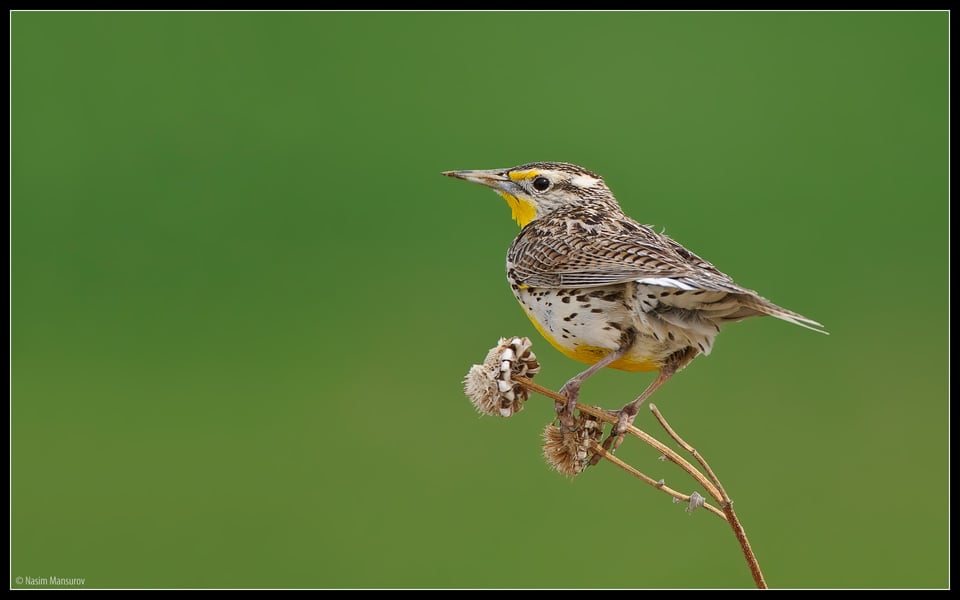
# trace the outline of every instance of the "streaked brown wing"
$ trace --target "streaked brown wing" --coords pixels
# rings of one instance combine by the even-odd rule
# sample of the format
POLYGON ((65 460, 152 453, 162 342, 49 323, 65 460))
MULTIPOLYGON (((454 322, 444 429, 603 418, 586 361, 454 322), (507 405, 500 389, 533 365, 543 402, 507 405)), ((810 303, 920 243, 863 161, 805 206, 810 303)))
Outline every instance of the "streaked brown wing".
POLYGON ((548 219, 543 222, 534 222, 524 229, 511 246, 508 256, 513 278, 520 283, 534 287, 593 287, 633 281, 651 280, 644 282, 667 287, 746 293, 754 293, 739 286, 712 265, 665 235, 659 234, 650 228, 631 221, 621 221, 600 225, 593 231, 570 235, 567 230, 572 224, 568 219, 558 220, 548 219))

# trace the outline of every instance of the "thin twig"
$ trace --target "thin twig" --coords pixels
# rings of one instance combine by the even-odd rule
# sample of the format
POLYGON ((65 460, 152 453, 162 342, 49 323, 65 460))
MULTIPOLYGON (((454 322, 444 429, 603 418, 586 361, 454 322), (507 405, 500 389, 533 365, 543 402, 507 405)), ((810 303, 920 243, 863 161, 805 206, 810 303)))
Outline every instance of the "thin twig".
POLYGON ((697 460, 714 484, 721 495, 719 501, 728 522, 731 526, 744 554, 758 589, 766 589, 767 586, 755 555, 752 550, 744 530, 733 509, 733 502, 727 494, 715 473, 699 452, 679 436, 670 426, 655 405, 651 404, 649 408, 661 425, 674 440, 697 460))
MULTIPOLYGON (((662 491, 682 502, 690 502, 690 496, 677 491, 667 486, 660 481, 656 481, 636 469, 623 461, 602 447, 599 443, 593 442, 592 447, 593 451, 622 469, 653 487, 662 491)), ((726 515, 719 509, 708 503, 704 503, 702 506, 709 511, 726 520, 726 515)))
MULTIPOLYGON (((689 474, 720 504, 722 511, 704 502, 704 507, 729 523, 742 550, 756 585, 761 589, 766 589, 767 585, 743 528, 733 509, 732 502, 716 475, 705 459, 689 444, 676 433, 656 407, 651 404, 650 409, 666 432, 685 450, 691 454, 707 474, 706 476, 676 452, 648 434, 630 424, 625 431, 654 448, 689 474)), ((683 501, 689 501, 690 497, 668 488, 624 462, 594 442, 592 446, 593 450, 607 460, 641 480, 683 501)), ((565 405, 568 400, 565 396, 538 384, 525 377, 516 376, 512 379, 527 389, 538 393, 565 405)), ((618 422, 618 418, 603 409, 578 403, 577 409, 603 422, 613 425, 618 422)))
MULTIPOLYGON (((723 497, 713 482, 689 462, 672 449, 653 437, 630 424, 625 431, 654 448, 685 471, 692 477, 719 503, 723 502, 723 497)), ((515 376, 512 380, 530 390, 538 393, 566 405, 567 400, 566 396, 538 384, 525 377, 515 376)), ((603 409, 578 403, 577 409, 601 421, 614 425, 618 423, 618 418, 603 409)))
POLYGON ((649 408, 664 429, 682 448, 688 452, 700 463, 707 475, 714 484, 720 494, 719 501, 728 501, 729 499, 725 492, 721 483, 707 462, 697 451, 693 446, 689 444, 679 436, 668 423, 658 409, 654 404, 650 404, 649 408))

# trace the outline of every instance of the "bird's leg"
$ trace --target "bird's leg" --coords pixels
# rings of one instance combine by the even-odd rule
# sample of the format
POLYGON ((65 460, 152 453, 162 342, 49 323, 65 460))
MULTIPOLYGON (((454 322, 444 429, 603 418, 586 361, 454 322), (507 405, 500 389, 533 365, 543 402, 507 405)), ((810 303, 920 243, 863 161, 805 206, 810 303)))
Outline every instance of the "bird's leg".
MULTIPOLYGON (((660 370, 656 379, 636 399, 625 405, 615 413, 618 418, 618 422, 602 445, 605 450, 615 451, 622 443, 625 431, 634 421, 641 405, 660 387, 699 354, 695 349, 688 348, 672 355, 660 370)), ((601 458, 600 454, 595 454, 589 463, 594 466, 601 458)))
POLYGON ((635 340, 635 333, 631 328, 622 336, 619 348, 607 354, 599 361, 572 378, 564 384, 559 393, 566 396, 567 400, 566 405, 561 406, 559 402, 555 403, 555 408, 562 425, 569 429, 575 427, 574 413, 579 395, 581 385, 590 377, 600 370, 621 358, 629 351, 635 340))

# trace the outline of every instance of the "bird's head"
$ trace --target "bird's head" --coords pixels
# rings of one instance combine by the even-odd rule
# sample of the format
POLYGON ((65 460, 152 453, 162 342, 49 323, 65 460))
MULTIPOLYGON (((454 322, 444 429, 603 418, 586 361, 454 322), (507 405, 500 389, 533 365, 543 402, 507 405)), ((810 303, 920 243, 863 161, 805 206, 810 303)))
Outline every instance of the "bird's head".
POLYGON ((536 162, 505 169, 448 171, 442 174, 490 187, 504 198, 512 210, 512 216, 522 228, 532 221, 546 216, 559 209, 573 205, 583 206, 598 201, 613 202, 613 196, 601 177, 581 167, 569 163, 536 162))

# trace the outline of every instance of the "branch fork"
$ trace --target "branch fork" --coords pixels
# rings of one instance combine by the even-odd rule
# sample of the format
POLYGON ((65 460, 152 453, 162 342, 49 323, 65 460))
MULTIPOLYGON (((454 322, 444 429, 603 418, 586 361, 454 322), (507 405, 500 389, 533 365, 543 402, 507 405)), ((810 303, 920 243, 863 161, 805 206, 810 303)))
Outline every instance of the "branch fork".
MULTIPOLYGON (((579 402, 571 423, 558 422, 555 417, 544 430, 544 454, 547 461, 558 472, 571 477, 578 475, 598 460, 605 460, 654 488, 672 496, 675 502, 686 502, 688 513, 701 507, 724 520, 730 525, 740 546, 757 587, 763 589, 767 586, 754 553, 733 507, 733 503, 712 468, 698 451, 677 434, 656 406, 650 403, 649 408, 661 426, 680 448, 692 456, 699 468, 661 441, 632 425, 626 428, 625 433, 656 449, 662 457, 674 463, 694 479, 717 505, 709 503, 696 490, 688 495, 666 485, 663 480, 655 480, 622 460, 601 445, 604 425, 616 426, 618 418, 609 411, 579 402)), ((557 407, 566 406, 567 396, 531 381, 541 369, 528 338, 523 337, 501 338, 497 346, 490 350, 483 364, 472 366, 464 381, 464 390, 478 412, 507 418, 521 411, 531 392, 552 399, 557 407)))

